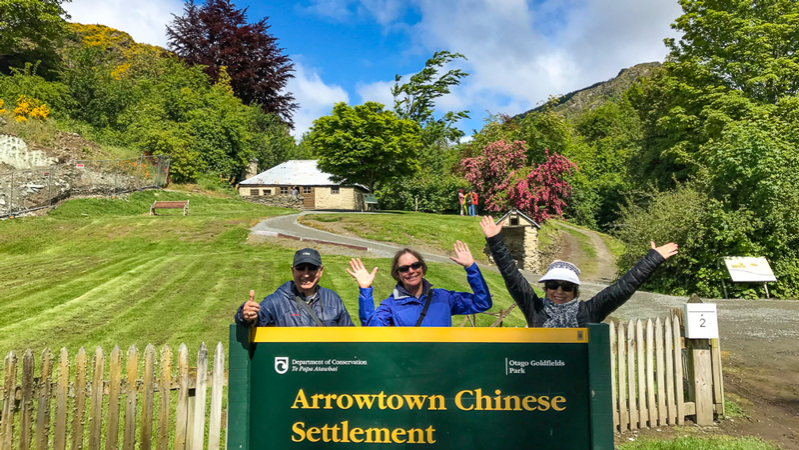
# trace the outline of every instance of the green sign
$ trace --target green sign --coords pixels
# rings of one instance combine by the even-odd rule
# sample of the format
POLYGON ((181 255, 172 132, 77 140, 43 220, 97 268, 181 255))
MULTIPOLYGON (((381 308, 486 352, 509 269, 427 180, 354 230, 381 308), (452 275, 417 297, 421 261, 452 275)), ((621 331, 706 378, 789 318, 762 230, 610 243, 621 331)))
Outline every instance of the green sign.
POLYGON ((588 328, 567 329, 461 328, 257 328, 231 327, 228 449, 315 449, 322 448, 361 449, 378 445, 388 448, 421 447, 447 449, 613 449, 608 326, 591 324, 588 328))

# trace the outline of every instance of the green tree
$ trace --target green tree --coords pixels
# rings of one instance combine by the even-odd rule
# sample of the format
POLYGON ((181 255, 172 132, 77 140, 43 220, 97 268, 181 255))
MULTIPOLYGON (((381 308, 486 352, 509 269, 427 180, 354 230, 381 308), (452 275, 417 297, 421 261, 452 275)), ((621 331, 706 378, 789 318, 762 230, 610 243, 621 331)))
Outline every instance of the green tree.
POLYGON ((321 170, 331 174, 335 182, 364 185, 373 193, 378 185, 392 179, 413 176, 419 168, 418 151, 421 145, 419 126, 413 121, 399 118, 394 112, 384 110, 382 103, 370 102, 352 107, 342 102, 335 105, 331 114, 315 120, 309 138, 319 157, 318 165, 321 170))
POLYGON ((464 118, 468 118, 469 111, 447 112, 440 119, 435 119, 435 99, 451 93, 451 87, 459 85, 462 79, 470 74, 458 69, 452 69, 443 74, 439 74, 439 70, 456 59, 467 59, 463 54, 440 51, 427 60, 424 69, 420 72, 411 76, 407 83, 400 84, 402 78, 399 74, 395 75, 395 84, 391 91, 394 98, 394 110, 400 118, 411 120, 419 124, 423 131, 423 142, 425 146, 439 143, 456 142, 465 134, 455 127, 455 123, 464 118))
POLYGON ((0 0, 0 56, 9 55, 27 48, 46 47, 53 46, 67 31, 66 19, 71 18, 62 7, 63 3, 71 0, 0 0))

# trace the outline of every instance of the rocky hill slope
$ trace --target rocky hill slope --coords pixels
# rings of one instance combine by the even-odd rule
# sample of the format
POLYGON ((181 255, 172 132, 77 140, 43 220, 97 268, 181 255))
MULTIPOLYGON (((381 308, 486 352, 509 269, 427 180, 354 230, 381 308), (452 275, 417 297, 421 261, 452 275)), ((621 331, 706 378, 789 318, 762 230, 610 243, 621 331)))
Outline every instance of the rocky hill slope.
MULTIPOLYGON (((640 77, 646 76, 663 66, 660 62, 650 62, 636 65, 630 68, 622 69, 616 77, 608 81, 600 82, 588 87, 569 93, 558 98, 552 110, 563 115, 567 118, 573 118, 580 115, 583 111, 594 108, 611 98, 617 98, 625 91, 640 77)), ((539 112, 547 105, 543 105, 513 117, 519 119, 532 112, 539 112)))

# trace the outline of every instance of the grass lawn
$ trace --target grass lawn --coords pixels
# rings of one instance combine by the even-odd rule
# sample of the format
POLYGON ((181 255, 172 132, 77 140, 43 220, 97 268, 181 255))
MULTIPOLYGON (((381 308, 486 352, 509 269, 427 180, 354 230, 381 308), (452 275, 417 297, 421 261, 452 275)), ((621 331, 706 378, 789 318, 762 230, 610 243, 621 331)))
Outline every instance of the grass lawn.
POLYGON ((634 442, 629 442, 617 446, 617 450, 777 450, 780 448, 770 444, 758 438, 751 437, 737 438, 720 436, 710 438, 684 437, 668 440, 650 440, 644 439, 634 442))
MULTIPOLYGON (((178 345, 185 342, 194 355, 203 340, 210 348, 219 341, 227 344, 228 328, 236 307, 247 299, 249 289, 255 289, 257 298, 263 298, 291 277, 289 269, 294 249, 270 244, 247 245, 248 228, 266 217, 295 212, 287 209, 270 208, 236 199, 211 197, 199 194, 154 191, 133 194, 127 199, 70 200, 47 216, 0 221, 0 291, 0 357, 12 349, 20 353, 29 347, 38 354, 47 346, 56 354, 64 346, 73 357, 83 345, 90 355, 99 344, 109 353, 115 344, 124 350, 135 344, 142 351, 149 342, 159 347, 168 342, 176 355, 178 345), (191 200, 189 216, 183 216, 179 210, 163 210, 164 215, 148 217, 149 205, 155 200, 191 200)), ((323 255, 326 270, 321 284, 338 292, 357 323, 357 285, 345 271, 349 257, 323 255)), ((464 269, 454 264, 431 264, 428 279, 436 286, 454 290, 468 290, 464 269)), ((375 285, 377 300, 388 296, 394 283, 389 275, 390 259, 365 260, 382 268, 375 285)), ((512 304, 501 277, 494 272, 484 274, 495 299, 494 311, 512 304)), ((524 326, 524 318, 516 309, 505 325, 524 326)), ((478 316, 478 326, 488 326, 494 319, 488 316, 478 316)), ((409 220, 421 220, 421 215, 410 214, 409 220)), ((470 228, 479 233, 476 222, 470 228)))
POLYGON ((354 233, 362 238, 413 246, 421 244, 451 251, 455 242, 460 240, 468 245, 475 258, 483 263, 489 260, 484 252, 485 240, 479 225, 480 217, 474 217, 397 211, 374 214, 329 214, 307 215, 302 217, 302 224, 329 231, 333 230, 332 223, 354 233))

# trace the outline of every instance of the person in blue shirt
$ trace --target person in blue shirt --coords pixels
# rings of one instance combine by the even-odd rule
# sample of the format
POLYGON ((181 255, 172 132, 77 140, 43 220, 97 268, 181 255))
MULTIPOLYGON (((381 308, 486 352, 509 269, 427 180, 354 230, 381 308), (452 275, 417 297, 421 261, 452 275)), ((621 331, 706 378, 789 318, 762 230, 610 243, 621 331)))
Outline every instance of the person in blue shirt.
POLYGON ((456 292, 443 289, 433 289, 432 284, 423 278, 427 272, 427 266, 421 254, 409 248, 402 249, 395 254, 392 263, 391 275, 397 282, 392 294, 375 309, 374 304, 372 283, 378 270, 376 266, 370 273, 360 260, 353 258, 347 271, 358 283, 360 288, 359 303, 359 318, 363 326, 413 326, 450 327, 452 323, 451 315, 461 315, 474 314, 486 311, 492 307, 492 299, 487 285, 466 244, 458 240, 454 246, 456 256, 449 258, 465 268, 472 292, 456 292))

